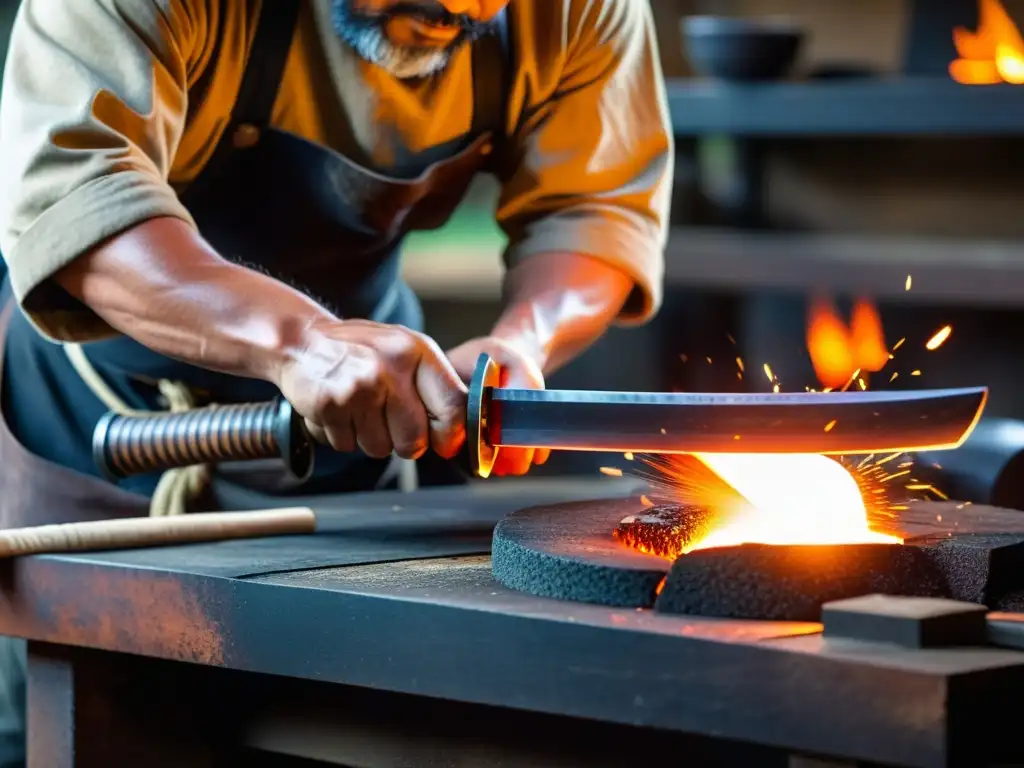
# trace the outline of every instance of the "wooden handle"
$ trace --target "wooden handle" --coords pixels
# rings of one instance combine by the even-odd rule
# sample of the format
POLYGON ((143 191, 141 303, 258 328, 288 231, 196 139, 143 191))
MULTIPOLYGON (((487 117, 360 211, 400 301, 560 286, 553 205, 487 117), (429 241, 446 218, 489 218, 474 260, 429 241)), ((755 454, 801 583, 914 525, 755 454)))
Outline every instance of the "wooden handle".
POLYGON ((133 518, 30 527, 0 531, 0 558, 37 554, 145 547, 198 542, 315 532, 316 520, 314 512, 308 508, 284 508, 261 511, 212 513, 200 513, 169 517, 133 518))

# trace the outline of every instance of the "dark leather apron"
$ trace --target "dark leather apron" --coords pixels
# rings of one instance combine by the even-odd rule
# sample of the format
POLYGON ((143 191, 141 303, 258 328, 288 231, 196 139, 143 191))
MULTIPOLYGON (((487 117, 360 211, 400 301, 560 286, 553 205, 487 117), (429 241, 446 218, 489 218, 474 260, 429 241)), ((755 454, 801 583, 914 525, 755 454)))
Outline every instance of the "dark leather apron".
MULTIPOLYGON (((206 238, 225 257, 272 275, 309 294, 342 317, 369 318, 419 329, 423 320, 418 301, 400 277, 400 243, 409 231, 434 229, 446 223, 475 174, 486 169, 492 146, 503 128, 504 76, 509 71, 504 18, 498 35, 472 44, 474 116, 472 127, 449 159, 411 170, 406 178, 391 177, 359 166, 334 151, 270 127, 270 119, 302 0, 265 1, 235 111, 209 165, 180 196, 206 238)), ((115 485, 100 478, 90 455, 91 432, 106 408, 74 371, 62 348, 43 339, 11 304, 9 286, 3 287, 7 316, 0 334, 3 411, 0 440, 0 527, 11 527, 145 514, 158 476, 134 477, 115 485)), ((266 382, 227 376, 163 357, 124 336, 82 346, 89 361, 110 388, 132 409, 163 409, 156 383, 163 378, 183 382, 202 400, 221 403, 271 399, 278 391, 266 382)), ((374 489, 390 462, 355 453, 342 455, 325 447, 318 450, 316 475, 303 487, 290 492, 317 494, 374 489)), ((454 480, 458 474, 433 460, 440 477, 454 480)))

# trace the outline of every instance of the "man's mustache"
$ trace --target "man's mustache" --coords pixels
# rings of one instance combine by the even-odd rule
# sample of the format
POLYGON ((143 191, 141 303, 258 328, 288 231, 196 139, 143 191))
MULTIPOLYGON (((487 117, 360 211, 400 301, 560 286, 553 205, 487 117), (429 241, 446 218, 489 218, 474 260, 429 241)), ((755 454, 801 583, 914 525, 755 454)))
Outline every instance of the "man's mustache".
POLYGON ((376 18, 382 19, 398 17, 412 18, 431 24, 452 27, 457 27, 469 33, 477 34, 489 30, 492 25, 488 22, 484 22, 463 14, 456 14, 452 13, 439 3, 402 2, 394 5, 376 18))

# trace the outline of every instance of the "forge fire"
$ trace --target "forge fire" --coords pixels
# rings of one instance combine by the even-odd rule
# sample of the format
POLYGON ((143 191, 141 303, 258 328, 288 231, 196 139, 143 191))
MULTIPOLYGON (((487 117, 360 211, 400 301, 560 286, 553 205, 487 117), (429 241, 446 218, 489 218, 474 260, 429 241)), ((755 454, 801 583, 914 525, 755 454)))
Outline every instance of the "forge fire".
POLYGON ((672 560, 695 550, 750 544, 787 545, 812 544, 900 544, 901 538, 872 530, 869 507, 878 505, 877 500, 865 501, 864 494, 876 495, 843 464, 826 456, 794 454, 702 454, 691 457, 667 457, 651 461, 664 479, 662 485, 682 503, 660 505, 622 519, 614 534, 625 546, 672 560))
MULTIPOLYGON (((899 450, 884 455, 857 457, 831 457, 819 454, 771 453, 701 453, 641 457, 653 471, 647 478, 660 497, 661 505, 622 519, 615 528, 614 537, 625 547, 672 561, 694 551, 750 544, 786 546, 796 545, 901 544, 903 539, 877 529, 904 507, 898 497, 923 491, 944 499, 942 491, 913 479, 913 461, 899 450)), ((820 296, 809 304, 806 329, 806 347, 822 392, 868 389, 871 375, 882 373, 891 383, 897 376, 896 370, 884 371, 907 339, 900 339, 889 349, 877 307, 864 297, 855 302, 848 322, 841 316, 834 300, 820 296)), ((951 325, 938 329, 923 345, 927 353, 940 349, 952 334, 951 325)), ((767 363, 764 369, 775 393, 781 387, 767 363)), ((837 418, 821 425, 826 434, 836 428, 837 418)), ((736 359, 741 372, 745 367, 741 359, 736 359)), ((911 279, 908 275, 905 288, 910 291, 911 279)))

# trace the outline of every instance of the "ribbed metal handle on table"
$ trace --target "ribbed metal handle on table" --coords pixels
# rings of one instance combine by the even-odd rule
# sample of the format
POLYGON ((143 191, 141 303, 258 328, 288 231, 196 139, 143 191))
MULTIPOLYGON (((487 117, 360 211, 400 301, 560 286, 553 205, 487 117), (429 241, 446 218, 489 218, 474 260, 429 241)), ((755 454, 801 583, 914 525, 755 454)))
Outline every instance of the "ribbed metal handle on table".
POLYGON ((282 458, 289 472, 298 479, 306 479, 313 469, 313 445, 306 432, 302 420, 285 400, 278 399, 271 402, 215 406, 181 412, 125 416, 114 413, 107 414, 98 424, 93 434, 93 454, 95 462, 105 476, 114 479, 198 464, 248 461, 282 458))

